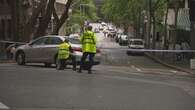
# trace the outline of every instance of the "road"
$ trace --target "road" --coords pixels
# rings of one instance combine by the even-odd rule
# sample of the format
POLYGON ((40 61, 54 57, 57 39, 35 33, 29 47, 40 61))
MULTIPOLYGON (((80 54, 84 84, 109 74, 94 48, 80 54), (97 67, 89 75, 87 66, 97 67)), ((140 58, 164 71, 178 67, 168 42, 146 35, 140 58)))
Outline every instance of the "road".
POLYGON ((102 49, 102 64, 94 67, 93 70, 93 74, 88 74, 85 72, 80 74, 69 69, 59 71, 54 68, 47 68, 40 64, 28 64, 24 66, 20 66, 14 63, 8 63, 0 64, 0 110, 51 110, 195 110, 195 78, 184 73, 167 68, 151 60, 144 56, 127 56, 124 51, 118 50, 125 47, 121 47, 115 43, 99 34, 98 36, 99 46, 106 47, 113 47, 119 49, 102 49))

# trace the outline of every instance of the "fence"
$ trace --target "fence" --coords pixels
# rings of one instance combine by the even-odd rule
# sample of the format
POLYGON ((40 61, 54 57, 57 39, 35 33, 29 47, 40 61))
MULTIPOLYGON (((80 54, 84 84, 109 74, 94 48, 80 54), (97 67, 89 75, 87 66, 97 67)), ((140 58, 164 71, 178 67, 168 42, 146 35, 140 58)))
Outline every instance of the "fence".
POLYGON ((2 60, 3 59, 7 59, 7 50, 8 46, 13 45, 11 44, 15 44, 17 46, 22 45, 27 43, 21 42, 8 41, 0 40, 0 59, 2 60))

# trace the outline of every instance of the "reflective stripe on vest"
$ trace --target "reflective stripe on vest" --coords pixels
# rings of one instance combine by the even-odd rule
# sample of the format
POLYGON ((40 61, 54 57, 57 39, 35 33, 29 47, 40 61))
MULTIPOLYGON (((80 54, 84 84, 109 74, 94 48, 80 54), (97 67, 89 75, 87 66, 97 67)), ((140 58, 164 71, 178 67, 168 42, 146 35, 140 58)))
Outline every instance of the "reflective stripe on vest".
POLYGON ((93 33, 90 33, 88 32, 84 34, 83 42, 81 43, 86 44, 96 44, 94 39, 93 36, 94 36, 93 33))
POLYGON ((63 43, 59 45, 58 54, 58 59, 65 59, 69 58, 70 52, 69 51, 70 45, 67 43, 63 43))
POLYGON ((82 41, 82 51, 85 52, 89 52, 96 53, 96 45, 94 33, 90 31, 86 31, 88 32, 84 33, 83 37, 81 43, 82 41))

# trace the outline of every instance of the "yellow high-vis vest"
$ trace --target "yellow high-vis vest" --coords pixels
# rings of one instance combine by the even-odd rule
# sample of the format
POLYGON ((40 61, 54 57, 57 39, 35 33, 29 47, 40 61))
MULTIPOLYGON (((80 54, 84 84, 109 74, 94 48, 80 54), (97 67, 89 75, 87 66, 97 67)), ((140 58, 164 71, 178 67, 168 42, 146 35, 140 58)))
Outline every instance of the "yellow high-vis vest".
POLYGON ((96 53, 96 38, 95 34, 91 31, 86 31, 83 36, 81 36, 82 50, 84 52, 96 53))
POLYGON ((68 43, 64 42, 65 43, 60 44, 58 48, 58 59, 68 59, 70 55, 70 51, 69 48, 70 50, 70 45, 68 43))

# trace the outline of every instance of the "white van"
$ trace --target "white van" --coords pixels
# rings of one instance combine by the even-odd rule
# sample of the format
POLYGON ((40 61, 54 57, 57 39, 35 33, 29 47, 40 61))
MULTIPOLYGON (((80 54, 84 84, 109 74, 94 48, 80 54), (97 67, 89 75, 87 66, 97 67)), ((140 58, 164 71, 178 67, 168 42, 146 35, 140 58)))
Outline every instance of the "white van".
MULTIPOLYGON (((144 48, 144 43, 143 39, 129 39, 129 43, 128 47, 131 49, 144 49, 145 47, 144 48)), ((139 54, 143 55, 144 53, 145 52, 138 51, 134 50, 136 51, 128 50, 127 51, 128 56, 130 54, 139 54)))
POLYGON ((129 39, 129 43, 128 47, 131 49, 144 49, 144 43, 143 39, 129 39))

